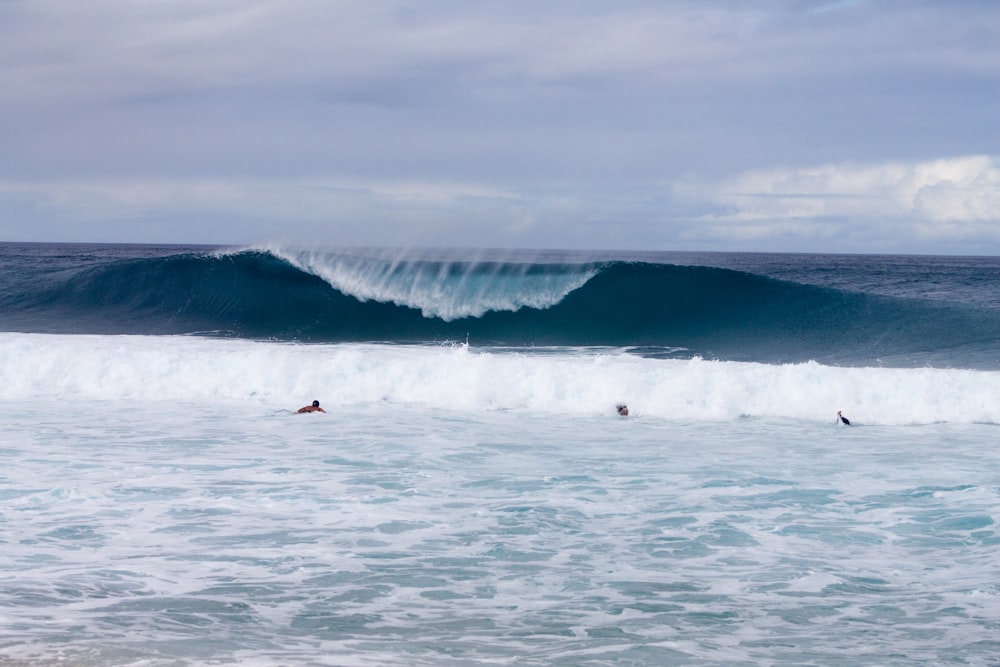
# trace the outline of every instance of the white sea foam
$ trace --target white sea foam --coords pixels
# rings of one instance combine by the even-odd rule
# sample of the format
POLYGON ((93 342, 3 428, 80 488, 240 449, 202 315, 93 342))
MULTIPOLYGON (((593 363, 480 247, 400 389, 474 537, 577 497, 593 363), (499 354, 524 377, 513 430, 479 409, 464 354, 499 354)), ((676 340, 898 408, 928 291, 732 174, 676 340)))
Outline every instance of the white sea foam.
MULTIPOLYGON (((221 397, 155 402, 64 397, 60 400, 0 397, 0 657, 26 664, 246 664, 447 666, 476 664, 561 665, 768 664, 990 664, 998 649, 989 633, 997 624, 998 457, 993 426, 944 424, 853 429, 775 419, 687 422, 534 412, 429 410, 423 403, 330 405, 330 414, 297 416, 252 410, 221 397)), ((119 339, 125 360, 136 341, 119 339)), ((226 346, 201 348, 222 358, 226 346)))
POLYGON ((1 333, 0 338, 0 398, 29 398, 167 401, 213 399, 256 402, 266 406, 289 407, 289 402, 319 399, 325 403, 350 406, 374 403, 409 404, 466 411, 511 410, 542 413, 605 414, 618 402, 628 402, 633 416, 685 420, 732 420, 747 416, 832 421, 840 409, 857 424, 1000 423, 1000 372, 937 369, 840 368, 811 363, 788 365, 644 358, 620 350, 592 349, 501 351, 465 346, 414 346, 361 344, 303 345, 190 337, 92 336, 1 333))

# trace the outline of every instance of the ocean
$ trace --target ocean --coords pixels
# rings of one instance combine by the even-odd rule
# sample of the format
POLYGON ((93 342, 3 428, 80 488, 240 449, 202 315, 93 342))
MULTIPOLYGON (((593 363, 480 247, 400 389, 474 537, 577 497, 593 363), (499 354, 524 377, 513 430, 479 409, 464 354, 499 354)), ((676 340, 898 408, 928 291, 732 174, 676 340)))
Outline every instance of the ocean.
POLYGON ((7 243, 0 253, 0 665, 434 665, 999 665, 1000 653, 1000 258, 783 254, 349 249, 7 243), (296 414, 315 399, 326 413, 296 414))

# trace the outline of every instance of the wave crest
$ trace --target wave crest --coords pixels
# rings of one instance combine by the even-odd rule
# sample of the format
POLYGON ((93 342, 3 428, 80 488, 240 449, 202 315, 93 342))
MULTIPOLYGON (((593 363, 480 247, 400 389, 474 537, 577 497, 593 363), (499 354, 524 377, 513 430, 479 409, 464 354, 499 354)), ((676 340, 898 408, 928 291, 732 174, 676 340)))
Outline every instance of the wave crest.
POLYGON ((599 271, 598 265, 557 263, 548 264, 514 263, 499 261, 434 261, 402 255, 373 254, 369 256, 320 251, 270 247, 262 249, 305 272, 320 277, 335 289, 363 302, 369 300, 417 309, 425 318, 439 318, 446 322, 471 317, 480 317, 488 312, 515 312, 525 307, 544 309, 559 303, 568 293, 581 287, 599 271))

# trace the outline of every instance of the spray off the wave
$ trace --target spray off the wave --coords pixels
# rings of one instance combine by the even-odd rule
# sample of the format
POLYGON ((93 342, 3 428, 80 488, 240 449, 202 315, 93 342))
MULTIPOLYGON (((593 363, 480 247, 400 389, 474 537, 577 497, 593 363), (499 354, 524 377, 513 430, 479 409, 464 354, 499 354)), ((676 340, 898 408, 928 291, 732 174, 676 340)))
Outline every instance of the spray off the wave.
POLYGON ((382 252, 374 255, 339 254, 314 250, 296 250, 285 248, 270 248, 268 252, 307 273, 320 277, 334 289, 363 301, 376 301, 419 310, 424 318, 438 318, 446 322, 466 318, 478 318, 489 312, 517 311, 523 308, 544 309, 554 306, 569 293, 583 285, 598 272, 598 266, 591 264, 567 264, 508 262, 492 260, 474 261, 449 259, 434 261, 423 258, 412 258, 406 254, 393 255, 382 252))

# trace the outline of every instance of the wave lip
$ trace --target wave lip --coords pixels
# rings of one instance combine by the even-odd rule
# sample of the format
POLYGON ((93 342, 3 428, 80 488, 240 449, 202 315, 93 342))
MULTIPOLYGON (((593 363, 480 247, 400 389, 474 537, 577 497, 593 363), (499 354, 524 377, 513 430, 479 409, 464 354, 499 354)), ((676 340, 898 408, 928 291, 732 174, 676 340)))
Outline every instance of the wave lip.
POLYGON ((307 273, 318 276, 340 292, 364 302, 369 300, 417 309, 426 318, 438 318, 446 322, 472 317, 480 317, 488 312, 504 311, 515 312, 523 308, 545 309, 557 304, 570 292, 582 286, 599 271, 595 264, 540 264, 491 261, 432 261, 385 254, 368 256, 269 247, 268 252, 307 273))

